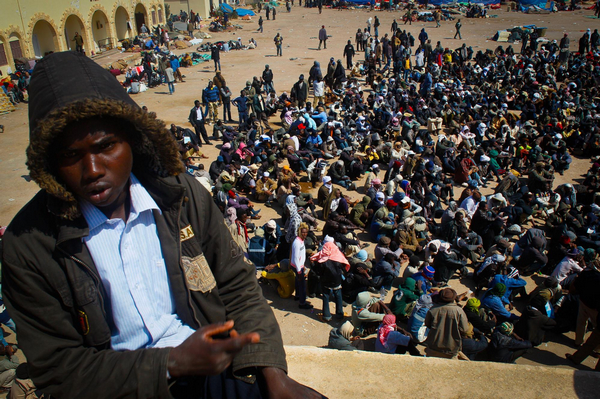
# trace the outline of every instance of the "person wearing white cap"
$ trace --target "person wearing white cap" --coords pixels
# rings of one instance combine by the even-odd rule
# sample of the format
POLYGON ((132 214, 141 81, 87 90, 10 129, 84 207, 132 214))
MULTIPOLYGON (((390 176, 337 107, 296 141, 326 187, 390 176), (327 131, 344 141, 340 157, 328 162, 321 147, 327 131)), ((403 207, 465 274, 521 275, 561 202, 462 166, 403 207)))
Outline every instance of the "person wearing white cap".
POLYGON ((404 193, 404 190, 401 188, 400 183, 402 182, 403 178, 402 174, 397 174, 394 178, 389 181, 386 186, 385 193, 389 198, 393 197, 397 192, 404 193))
POLYGON ((270 177, 270 172, 264 172, 262 178, 257 182, 256 187, 256 196, 258 201, 265 202, 265 205, 271 206, 271 202, 275 199, 275 195, 277 187, 277 183, 272 179, 270 177))
POLYGON ((466 124, 461 128, 460 135, 463 139, 467 149, 471 150, 475 148, 476 148, 475 137, 476 137, 474 133, 470 132, 469 128, 466 124))
POLYGON ((319 187, 317 200, 319 205, 322 206, 324 205, 331 192, 332 192, 333 186, 330 176, 324 176, 322 180, 323 184, 320 188, 319 187))
POLYGON ((372 183, 372 181, 378 178, 378 174, 380 170, 379 165, 377 164, 373 164, 370 169, 367 173, 367 174, 364 185, 363 186, 365 192, 371 187, 372 183))

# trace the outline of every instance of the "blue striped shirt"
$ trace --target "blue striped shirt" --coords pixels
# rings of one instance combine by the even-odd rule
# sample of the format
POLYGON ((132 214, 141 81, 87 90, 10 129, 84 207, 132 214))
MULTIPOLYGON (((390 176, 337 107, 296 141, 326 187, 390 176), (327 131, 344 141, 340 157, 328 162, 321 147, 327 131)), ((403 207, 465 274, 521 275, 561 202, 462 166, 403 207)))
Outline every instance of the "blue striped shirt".
POLYGON ((114 350, 131 350, 150 347, 173 347, 178 345, 193 333, 193 329, 181 322, 176 313, 154 217, 152 210, 160 210, 153 199, 132 173, 130 179, 130 191, 131 205, 127 223, 120 219, 109 219, 96 207, 85 201, 80 201, 82 212, 89 226, 89 235, 83 239, 89 250, 109 298, 109 310, 112 314, 111 333, 111 345, 114 350))

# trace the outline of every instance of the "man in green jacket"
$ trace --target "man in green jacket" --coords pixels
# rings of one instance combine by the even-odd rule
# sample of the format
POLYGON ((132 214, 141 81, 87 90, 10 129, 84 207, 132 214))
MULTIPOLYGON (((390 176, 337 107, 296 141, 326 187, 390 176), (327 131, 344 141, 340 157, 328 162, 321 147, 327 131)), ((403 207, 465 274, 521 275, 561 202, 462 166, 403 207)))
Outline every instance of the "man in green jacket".
POLYGON ((142 111, 108 72, 80 53, 66 52, 49 55, 37 64, 30 82, 30 143, 27 153, 30 176, 42 189, 13 219, 4 237, 3 270, 3 294, 6 305, 17 326, 20 344, 29 363, 31 379, 42 392, 64 398, 113 398, 118 397, 161 398, 259 397, 265 392, 275 398, 287 394, 321 396, 287 377, 285 355, 277 323, 257 284, 254 268, 246 263, 208 192, 185 172, 173 138, 155 114, 142 111))

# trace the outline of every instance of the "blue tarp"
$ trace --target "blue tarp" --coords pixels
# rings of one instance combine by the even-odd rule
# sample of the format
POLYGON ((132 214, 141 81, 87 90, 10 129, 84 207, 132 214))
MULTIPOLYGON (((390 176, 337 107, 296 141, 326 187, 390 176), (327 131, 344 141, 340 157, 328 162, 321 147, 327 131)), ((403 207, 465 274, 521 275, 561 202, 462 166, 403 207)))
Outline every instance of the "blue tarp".
MULTIPOLYGON (((240 8, 234 10, 237 12, 238 16, 242 17, 247 15, 251 16, 255 16, 255 13, 251 10, 244 9, 240 8)), ((225 13, 231 13, 234 11, 232 7, 229 5, 224 3, 220 5, 221 10, 225 13)))
MULTIPOLYGON (((428 4, 436 6, 453 4, 460 3, 466 4, 467 3, 463 0, 459 1, 453 0, 429 0, 428 4)), ((476 4, 489 5, 500 4, 500 0, 472 0, 470 4, 476 4)), ((420 4, 424 4, 426 0, 418 0, 420 4)))
POLYGON ((233 8, 229 5, 224 3, 220 5, 221 10, 225 13, 231 13, 233 12, 233 8))
POLYGON ((531 8, 533 11, 538 10, 551 11, 554 7, 554 2, 549 2, 549 3, 545 0, 519 0, 519 6, 522 12, 527 12, 531 8), (548 5, 548 7, 545 6, 548 5))
POLYGON ((351 3, 359 5, 368 5, 370 4, 370 0, 346 0, 347 3, 351 3))
POLYGON ((251 10, 243 9, 240 8, 236 9, 238 16, 242 17, 247 15, 250 16, 255 16, 256 14, 251 10))

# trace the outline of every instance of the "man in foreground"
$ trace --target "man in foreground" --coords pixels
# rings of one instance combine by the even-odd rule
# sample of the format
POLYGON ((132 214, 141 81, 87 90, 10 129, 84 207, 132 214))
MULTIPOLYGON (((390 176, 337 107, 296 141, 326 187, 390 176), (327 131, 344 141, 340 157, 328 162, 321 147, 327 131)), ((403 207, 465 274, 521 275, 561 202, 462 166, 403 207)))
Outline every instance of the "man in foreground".
POLYGON ((15 217, 4 236, 3 273, 3 297, 18 328, 19 342, 29 362, 31 379, 41 391, 57 397, 74 398, 154 397, 159 398, 251 397, 321 397, 317 393, 287 377, 285 357, 279 327, 256 282, 254 268, 245 263, 240 249, 234 242, 208 192, 190 176, 185 174, 173 138, 155 114, 141 111, 112 76, 94 62, 78 53, 66 52, 49 55, 37 64, 30 83, 30 145, 27 151, 30 176, 43 188, 15 217))

